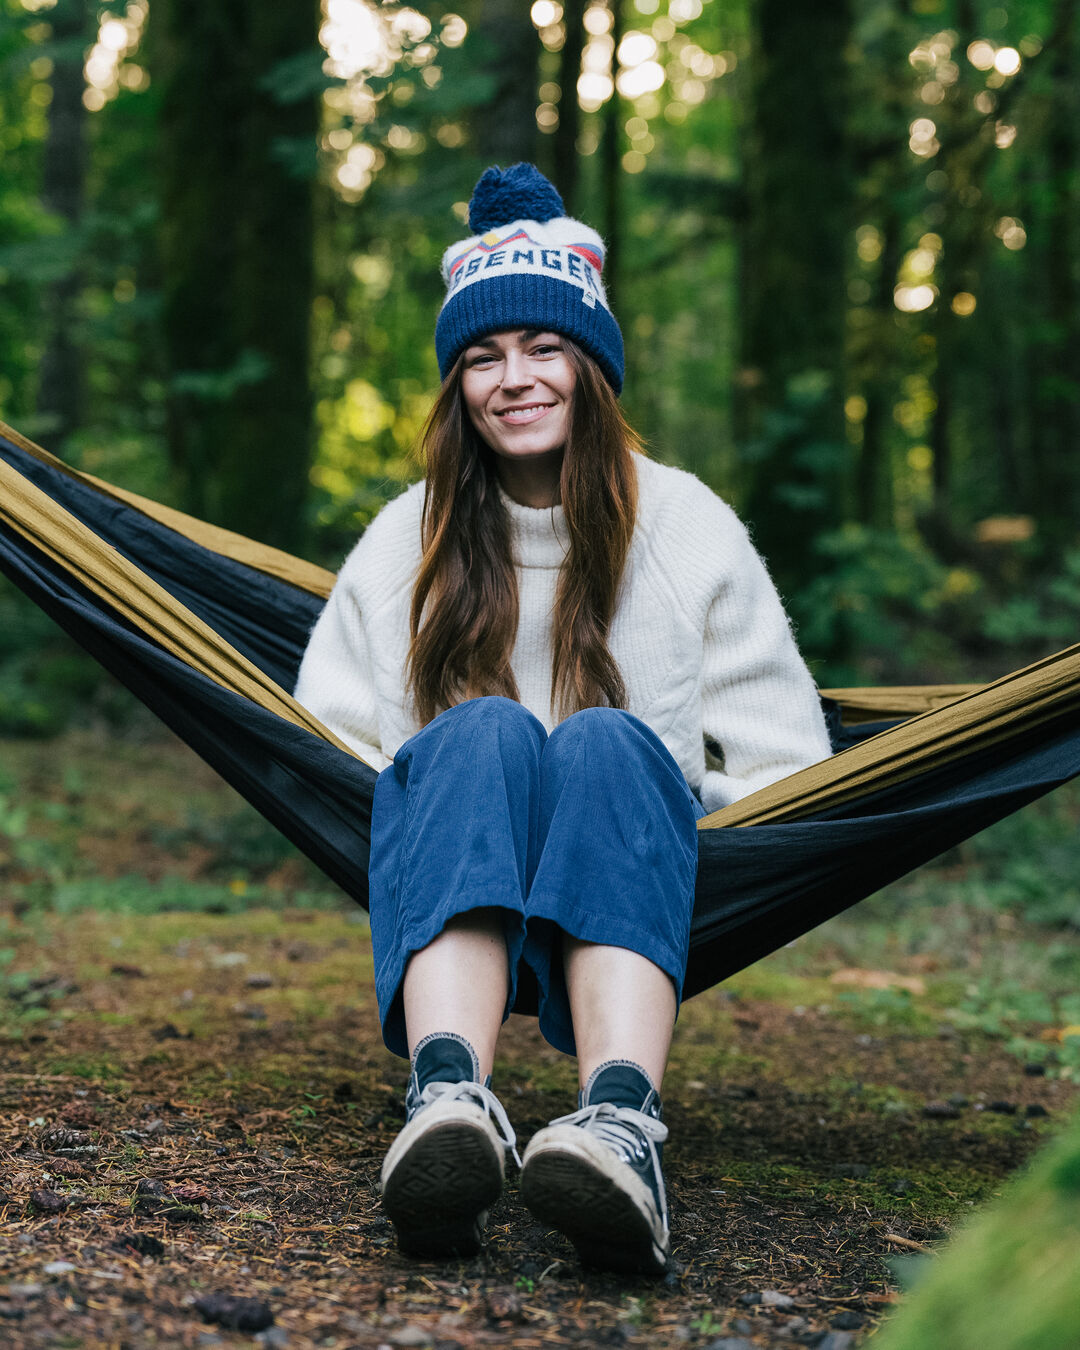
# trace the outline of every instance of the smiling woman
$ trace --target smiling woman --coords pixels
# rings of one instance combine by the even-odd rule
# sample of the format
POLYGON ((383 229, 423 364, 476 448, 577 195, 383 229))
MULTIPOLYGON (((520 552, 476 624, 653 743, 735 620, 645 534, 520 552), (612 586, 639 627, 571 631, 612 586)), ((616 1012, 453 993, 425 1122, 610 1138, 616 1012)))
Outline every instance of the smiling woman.
POLYGON ((511 1010, 537 1011, 543 1036, 579 1061, 579 1109, 537 1133, 525 1151, 520 1193, 539 1219, 571 1237, 585 1262, 658 1275, 669 1256, 660 1087, 685 976, 697 862, 697 820, 831 752, 818 697, 765 568, 732 510, 694 476, 649 460, 619 407, 624 347, 602 285, 603 241, 565 211, 556 190, 529 164, 484 173, 469 205, 470 238, 445 251, 446 298, 435 328, 443 384, 421 438, 427 477, 384 509, 346 561, 303 657, 296 697, 329 728, 377 767, 368 880, 377 995, 387 1047, 411 1058, 406 1124, 382 1165, 383 1201, 404 1250, 433 1256, 475 1252, 516 1138, 490 1079, 499 1027, 511 1010))

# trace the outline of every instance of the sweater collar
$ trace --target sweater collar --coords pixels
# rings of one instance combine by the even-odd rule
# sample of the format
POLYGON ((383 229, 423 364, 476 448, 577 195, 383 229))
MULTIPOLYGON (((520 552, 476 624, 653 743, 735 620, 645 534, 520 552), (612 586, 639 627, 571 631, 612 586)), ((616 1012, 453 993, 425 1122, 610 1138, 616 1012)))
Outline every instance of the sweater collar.
POLYGON ((499 484, 498 491, 509 516, 511 527, 511 545, 517 566, 529 568, 560 568, 570 547, 563 506, 539 508, 528 507, 514 501, 499 484))

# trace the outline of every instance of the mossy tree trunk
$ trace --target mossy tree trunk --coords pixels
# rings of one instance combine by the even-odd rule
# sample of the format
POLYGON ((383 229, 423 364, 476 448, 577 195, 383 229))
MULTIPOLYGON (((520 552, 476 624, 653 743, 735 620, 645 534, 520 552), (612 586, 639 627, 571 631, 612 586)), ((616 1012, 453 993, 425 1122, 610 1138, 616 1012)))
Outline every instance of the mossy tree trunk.
MULTIPOLYGON (((50 83, 52 96, 48 111, 48 128, 43 152, 41 195, 44 205, 63 219, 69 229, 77 229, 83 217, 87 165, 84 57, 90 40, 91 18, 86 0, 60 0, 48 16, 56 49, 50 83)), ((67 274, 50 283, 45 292, 46 339, 40 367, 37 410, 49 438, 58 446, 82 423, 85 382, 83 349, 76 335, 78 321, 77 304, 83 281, 80 267, 75 264, 67 274)))
POLYGON ((795 7, 782 0, 759 0, 753 15, 751 112, 744 155, 748 211, 742 237, 740 431, 744 444, 752 446, 743 503, 782 590, 795 590, 811 569, 815 537, 842 517, 844 482, 848 467, 843 404, 847 257, 852 225, 853 176, 847 132, 848 78, 846 50, 852 22, 851 0, 809 0, 795 7))
POLYGON ((281 0, 269 6, 257 0, 158 0, 152 15, 151 57, 161 83, 161 245, 164 282, 164 340, 170 380, 168 440, 188 510, 280 546, 296 548, 302 539, 310 448, 309 330, 313 283, 312 179, 318 110, 314 93, 286 101, 275 95, 272 73, 283 62, 316 48, 319 16, 317 0, 281 0), (311 147, 309 166, 296 150, 311 147))
POLYGON ((1080 471, 1076 468, 1080 446, 1080 122, 1080 92, 1077 85, 1077 62, 1080 57, 1080 6, 1076 0, 1060 0, 1055 10, 1058 39, 1050 54, 1045 186, 1036 201, 1035 232, 1041 239, 1046 318, 1036 335, 1035 348, 1033 443, 1035 506, 1041 533, 1054 549, 1074 538, 1080 509, 1080 471))

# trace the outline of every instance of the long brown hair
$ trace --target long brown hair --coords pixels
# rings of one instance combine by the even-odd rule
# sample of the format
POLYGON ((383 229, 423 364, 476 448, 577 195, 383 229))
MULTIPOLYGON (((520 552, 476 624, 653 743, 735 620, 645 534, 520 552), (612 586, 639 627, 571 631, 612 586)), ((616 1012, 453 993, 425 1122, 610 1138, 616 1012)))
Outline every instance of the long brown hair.
MULTIPOLYGON (((511 549, 509 515, 498 492, 494 454, 473 427, 462 394, 463 354, 448 374, 419 440, 427 471, 422 526, 422 558, 412 597, 408 680, 420 724, 425 725, 438 713, 468 698, 491 695, 520 698, 510 662, 518 625, 518 590, 511 549)), ((563 716, 590 706, 626 707, 628 691, 606 641, 636 519, 637 481, 632 455, 643 447, 596 362, 568 338, 561 339, 577 378, 572 399, 569 435, 561 467, 560 492, 569 539, 569 551, 561 567, 553 615, 551 708, 563 716)))

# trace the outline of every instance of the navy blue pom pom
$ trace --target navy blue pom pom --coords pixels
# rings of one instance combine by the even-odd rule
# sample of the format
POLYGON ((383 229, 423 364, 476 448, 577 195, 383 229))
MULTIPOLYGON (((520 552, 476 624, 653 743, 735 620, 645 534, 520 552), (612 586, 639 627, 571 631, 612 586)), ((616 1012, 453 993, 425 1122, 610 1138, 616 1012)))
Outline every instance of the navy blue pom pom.
POLYGON ((494 166, 487 169, 476 184, 469 205, 469 229, 477 235, 517 220, 528 219, 543 223, 566 214, 562 198, 554 186, 532 163, 520 162, 504 170, 494 166))

